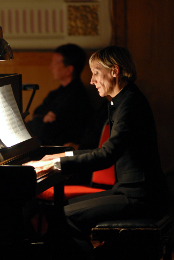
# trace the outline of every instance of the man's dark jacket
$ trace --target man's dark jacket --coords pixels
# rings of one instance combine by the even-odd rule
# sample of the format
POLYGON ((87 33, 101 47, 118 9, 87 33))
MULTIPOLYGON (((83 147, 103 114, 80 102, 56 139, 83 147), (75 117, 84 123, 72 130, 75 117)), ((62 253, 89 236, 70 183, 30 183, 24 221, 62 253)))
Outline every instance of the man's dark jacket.
POLYGON ((86 89, 81 80, 77 78, 75 79, 65 87, 61 86, 57 89, 50 92, 41 105, 35 109, 34 114, 33 120, 28 122, 28 126, 33 135, 37 136, 39 140, 41 145, 62 145, 69 142, 73 142, 78 143, 82 137, 83 133, 89 122, 91 115, 91 108, 86 89), (56 116, 56 121, 49 123, 43 123, 43 117, 51 110, 56 116))

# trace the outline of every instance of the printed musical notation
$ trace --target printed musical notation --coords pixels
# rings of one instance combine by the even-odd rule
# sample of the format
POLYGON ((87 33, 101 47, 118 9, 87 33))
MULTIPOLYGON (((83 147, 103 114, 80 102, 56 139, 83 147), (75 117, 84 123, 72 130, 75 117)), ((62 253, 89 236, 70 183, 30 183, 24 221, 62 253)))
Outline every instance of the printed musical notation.
POLYGON ((11 84, 0 87, 0 138, 1 140, 5 146, 9 147, 31 138, 31 137, 26 128, 20 113, 15 99, 14 96, 11 85, 9 85, 11 84))

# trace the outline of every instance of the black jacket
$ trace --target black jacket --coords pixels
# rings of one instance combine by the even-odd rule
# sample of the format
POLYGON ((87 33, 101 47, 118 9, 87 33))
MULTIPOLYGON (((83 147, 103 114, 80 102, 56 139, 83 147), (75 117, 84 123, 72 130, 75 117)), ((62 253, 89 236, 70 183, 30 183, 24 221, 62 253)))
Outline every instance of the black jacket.
POLYGON ((103 144, 102 148, 84 151, 74 151, 75 156, 61 158, 61 162, 62 172, 73 171, 82 173, 86 169, 93 171, 109 167, 115 162, 116 168, 116 183, 112 189, 114 194, 123 194, 128 197, 137 198, 144 198, 155 201, 159 199, 159 197, 165 197, 166 193, 166 187, 164 177, 161 168, 157 145, 157 137, 155 123, 151 109, 147 100, 136 85, 132 84, 129 84, 124 87, 118 95, 113 98, 113 105, 110 110, 110 122, 112 126, 110 138, 103 144))

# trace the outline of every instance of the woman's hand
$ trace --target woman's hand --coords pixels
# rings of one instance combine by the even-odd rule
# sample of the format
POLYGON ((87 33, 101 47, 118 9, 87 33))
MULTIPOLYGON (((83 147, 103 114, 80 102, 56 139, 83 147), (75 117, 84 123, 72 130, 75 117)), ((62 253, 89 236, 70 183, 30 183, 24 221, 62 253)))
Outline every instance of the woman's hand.
POLYGON ((52 160, 50 161, 43 161, 39 160, 41 161, 31 161, 24 164, 22 165, 32 166, 34 167, 37 174, 38 176, 38 174, 42 174, 52 171, 50 170, 54 170, 54 164, 52 160))
POLYGON ((64 157, 65 155, 65 153, 61 153, 57 154, 45 155, 41 160, 37 161, 31 161, 23 164, 23 165, 32 166, 34 167, 36 172, 38 176, 51 171, 52 170, 54 170, 54 166, 53 159, 59 158, 60 157, 64 157))

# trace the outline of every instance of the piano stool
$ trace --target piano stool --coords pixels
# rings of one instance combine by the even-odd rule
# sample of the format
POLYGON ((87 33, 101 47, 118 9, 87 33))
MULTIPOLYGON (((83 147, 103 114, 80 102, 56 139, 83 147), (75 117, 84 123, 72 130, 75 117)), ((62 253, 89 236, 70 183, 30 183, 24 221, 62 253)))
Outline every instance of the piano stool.
POLYGON ((92 230, 92 240, 97 240, 102 242, 103 246, 93 249, 101 256, 96 259, 113 259, 126 260, 130 259, 143 260, 161 260, 159 259, 168 260, 172 260, 171 239, 172 222, 169 216, 165 216, 161 219, 131 219, 125 220, 105 221, 97 224, 92 230), (115 258, 112 257, 115 256, 115 258))

